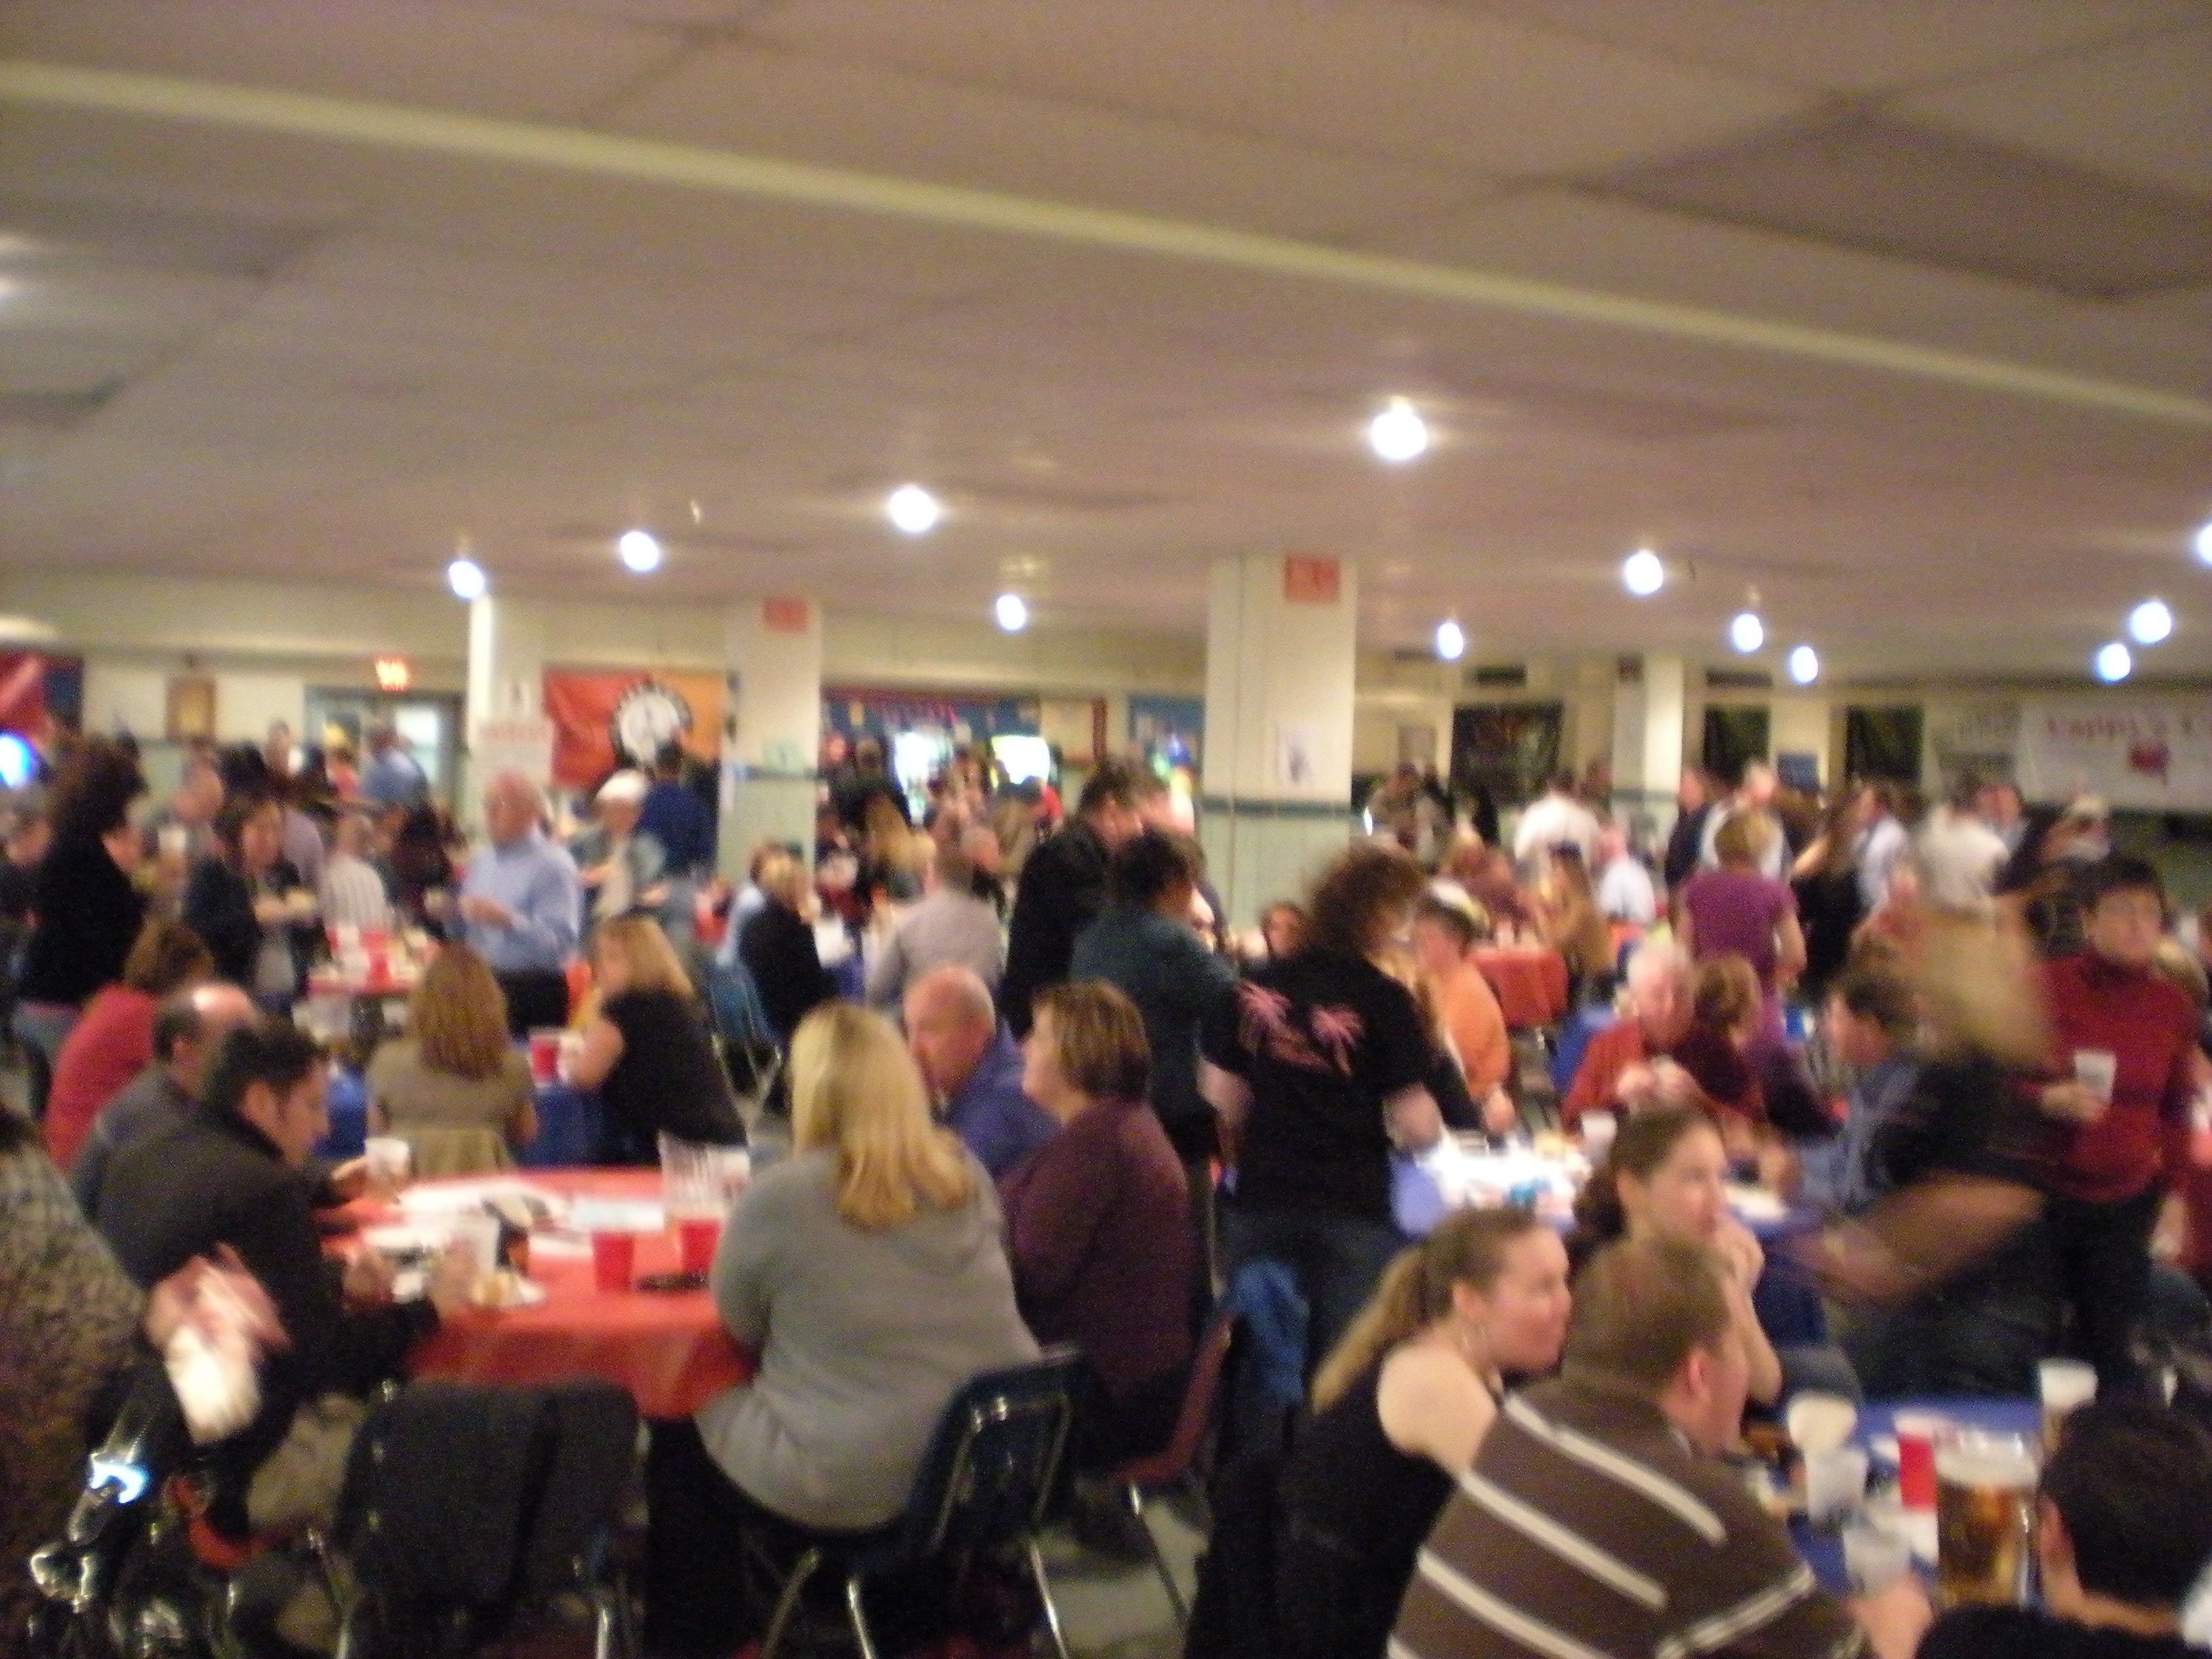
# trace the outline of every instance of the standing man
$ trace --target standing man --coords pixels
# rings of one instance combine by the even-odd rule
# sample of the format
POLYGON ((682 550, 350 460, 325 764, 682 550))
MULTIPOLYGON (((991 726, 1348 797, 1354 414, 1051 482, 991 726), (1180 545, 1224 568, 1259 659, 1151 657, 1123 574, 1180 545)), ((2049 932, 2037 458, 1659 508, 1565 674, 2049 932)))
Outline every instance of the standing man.
POLYGON ((428 793, 428 778, 391 725, 380 720, 368 726, 367 734, 369 758, 361 773, 359 790, 362 798, 380 808, 395 805, 410 806, 422 800, 428 793))
POLYGON ((576 951, 580 930, 581 885, 576 866, 568 853, 543 833, 544 801, 537 787, 518 771, 495 775, 483 799, 489 843, 471 858, 457 905, 467 941, 486 957, 507 998, 510 1030, 519 1036, 534 1027, 564 1026, 568 1016, 566 965, 576 951))
POLYGON ((1525 810, 1516 827, 1513 846, 1514 859, 1527 872, 1540 868, 1544 854, 1555 846, 1573 845, 1580 853, 1586 868, 1596 868, 1597 845, 1601 826, 1595 815, 1576 797, 1576 779, 1571 770, 1562 769, 1552 775, 1544 795, 1525 810))
POLYGON ((1671 893, 1684 886, 1698 868, 1707 818, 1712 809, 1711 781, 1702 769, 1692 766, 1681 771, 1677 793, 1677 817, 1671 830, 1663 856, 1662 872, 1667 890, 1671 893))
POLYGON ((1142 805, 1160 789, 1157 781, 1130 762, 1111 757, 1098 763, 1081 791, 1075 819, 1038 846, 1024 866, 1010 924, 1007 963, 1000 993, 1005 1018, 1018 1037, 1028 1034, 1030 1000, 1037 991, 1067 980, 1075 938, 1104 908, 1107 863, 1113 850, 1143 829, 1142 805))

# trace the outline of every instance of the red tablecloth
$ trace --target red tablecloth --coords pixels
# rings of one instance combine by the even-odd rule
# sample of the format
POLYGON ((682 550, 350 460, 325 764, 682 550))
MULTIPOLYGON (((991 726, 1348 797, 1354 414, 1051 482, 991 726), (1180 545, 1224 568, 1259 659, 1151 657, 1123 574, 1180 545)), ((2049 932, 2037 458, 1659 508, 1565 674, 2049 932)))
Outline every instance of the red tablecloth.
POLYGON ((1472 957, 1496 992, 1508 1027, 1523 1029, 1551 1024, 1565 1013, 1568 999, 1568 976, 1564 957, 1558 951, 1541 945, 1489 945, 1477 948, 1472 957))
MULTIPOLYGON (((715 1393, 752 1375, 752 1361, 727 1335, 706 1291, 602 1293, 596 1289, 591 1261, 537 1251, 531 1262, 531 1278, 546 1287, 549 1299, 535 1307, 468 1311, 447 1320, 411 1357, 415 1374, 485 1383, 538 1383, 582 1375, 603 1377, 629 1389, 648 1419, 686 1417, 715 1393)), ((660 1192, 658 1170, 555 1169, 528 1171, 530 1184, 562 1194, 656 1199, 660 1192)), ((674 1271, 678 1265, 675 1240, 665 1232, 639 1236, 636 1271, 641 1275, 674 1271)))

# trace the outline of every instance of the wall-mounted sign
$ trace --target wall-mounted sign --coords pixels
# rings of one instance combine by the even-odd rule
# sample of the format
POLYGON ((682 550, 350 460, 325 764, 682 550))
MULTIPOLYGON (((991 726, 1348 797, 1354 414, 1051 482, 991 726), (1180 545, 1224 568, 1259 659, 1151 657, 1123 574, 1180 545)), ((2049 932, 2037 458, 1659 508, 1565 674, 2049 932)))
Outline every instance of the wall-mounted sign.
POLYGON ((804 635, 809 628, 810 617, 808 602, 803 599, 770 598, 762 601, 762 624, 769 632, 804 635))
POLYGON ((379 689, 386 693, 404 692, 411 686, 412 673, 410 663, 404 657, 381 656, 374 659, 374 672, 379 689))
POLYGON ((1284 599, 1291 604, 1336 605, 1341 596, 1341 567, 1338 560, 1324 556, 1296 555, 1286 556, 1283 562, 1284 599))

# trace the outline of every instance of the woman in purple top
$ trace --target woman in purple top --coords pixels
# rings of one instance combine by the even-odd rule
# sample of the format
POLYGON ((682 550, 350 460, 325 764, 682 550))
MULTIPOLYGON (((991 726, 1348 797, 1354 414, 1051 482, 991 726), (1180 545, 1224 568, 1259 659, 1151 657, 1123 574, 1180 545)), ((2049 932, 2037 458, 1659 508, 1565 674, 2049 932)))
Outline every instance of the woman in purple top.
POLYGON ((1077 1446, 1079 1468, 1101 1472, 1161 1449, 1172 1433, 1191 1356, 1196 1248, 1184 1167, 1145 1097, 1151 1061, 1140 1015, 1125 994, 1103 981, 1085 981, 1049 988, 1036 997, 1025 1051, 1023 1091, 1062 1125, 1060 1132, 1000 1180, 1018 1307, 1040 1344, 1073 1343, 1084 1352, 1096 1387, 1077 1446))
POLYGON ((1761 865, 1778 830, 1772 818, 1762 811, 1734 814, 1723 825, 1714 844, 1720 868, 1699 873, 1681 893, 1676 925, 1679 939, 1698 963, 1731 953, 1743 957, 1757 973, 1766 1006, 1767 1024, 1779 1030, 1778 986, 1793 981, 1806 963, 1806 948, 1792 891, 1784 882, 1761 874, 1761 865))

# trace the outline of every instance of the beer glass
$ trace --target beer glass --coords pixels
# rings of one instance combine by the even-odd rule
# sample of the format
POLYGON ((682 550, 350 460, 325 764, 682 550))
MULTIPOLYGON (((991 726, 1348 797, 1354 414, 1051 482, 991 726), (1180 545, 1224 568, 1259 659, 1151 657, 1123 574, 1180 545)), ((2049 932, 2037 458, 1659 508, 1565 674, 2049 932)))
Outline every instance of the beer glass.
POLYGON ((2031 1547, 2038 1472, 2034 1447, 2027 1437, 1966 1431, 1939 1443, 1934 1451, 1937 1480, 1938 1589, 1943 1602, 2017 1605, 2026 1602, 2030 1587, 2031 1547))
POLYGON ((2039 1392, 2041 1404, 2043 1443, 2046 1456, 2054 1449, 2066 1418, 2073 1410, 2096 1400, 2098 1378, 2094 1367, 2083 1362, 2062 1358, 2045 1359, 2039 1364, 2039 1392))

